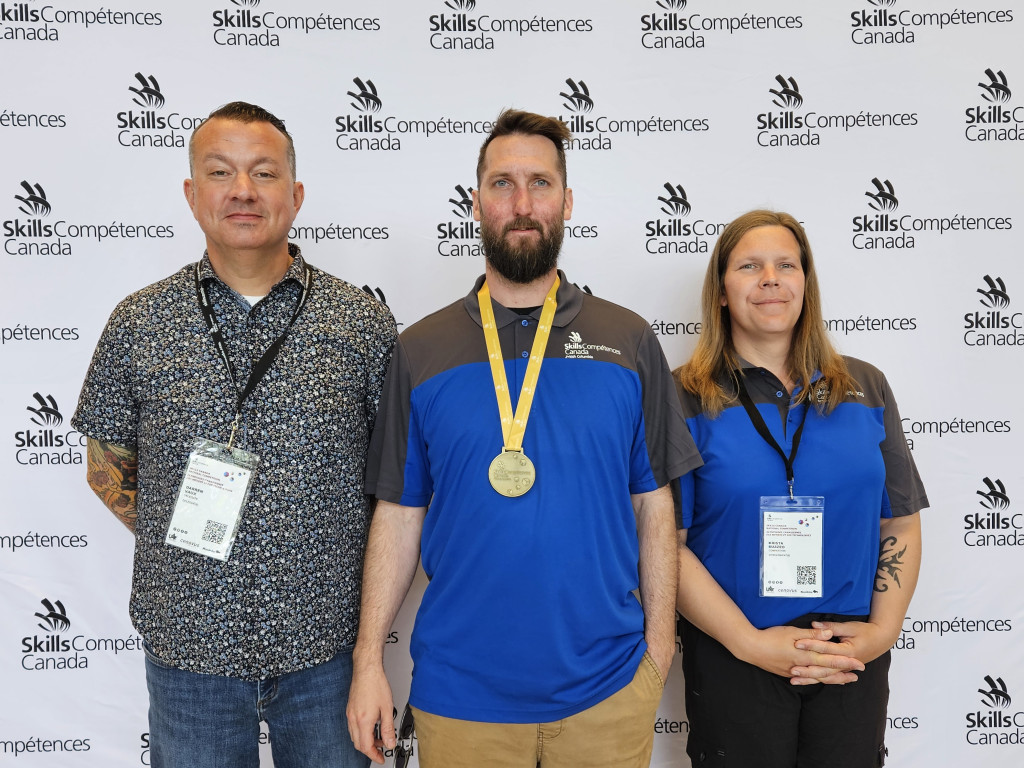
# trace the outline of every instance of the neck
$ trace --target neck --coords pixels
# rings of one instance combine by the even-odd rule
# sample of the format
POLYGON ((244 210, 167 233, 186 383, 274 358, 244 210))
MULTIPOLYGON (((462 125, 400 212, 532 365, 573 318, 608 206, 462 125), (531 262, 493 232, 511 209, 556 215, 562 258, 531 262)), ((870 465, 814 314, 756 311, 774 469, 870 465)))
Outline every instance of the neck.
POLYGON ((506 308, 527 307, 535 307, 543 304, 557 274, 557 269, 553 269, 545 275, 527 284, 514 283, 508 280, 487 264, 485 268, 485 276, 492 299, 506 308))
POLYGON ((789 392, 794 385, 789 372, 789 355, 791 347, 791 338, 786 338, 754 341, 738 337, 734 334, 732 340, 734 349, 738 355, 751 364, 766 369, 776 376, 784 385, 789 392))
POLYGON ((218 277, 231 288, 240 294, 246 296, 266 295, 270 290, 284 275, 290 266, 292 261, 286 245, 283 250, 270 255, 257 251, 241 251, 223 252, 208 248, 207 252, 212 266, 218 277))

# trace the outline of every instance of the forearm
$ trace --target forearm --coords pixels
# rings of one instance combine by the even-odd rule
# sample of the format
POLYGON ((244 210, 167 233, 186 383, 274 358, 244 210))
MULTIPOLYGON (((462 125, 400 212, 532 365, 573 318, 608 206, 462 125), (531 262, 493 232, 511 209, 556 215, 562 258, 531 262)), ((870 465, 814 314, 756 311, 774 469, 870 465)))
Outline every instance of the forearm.
POLYGON ((381 663, 386 637, 411 585, 419 559, 420 536, 426 509, 422 507, 406 507, 379 500, 373 515, 364 562, 361 610, 358 635, 354 655, 356 663, 381 663))
POLYGON ((87 483, 109 510, 130 530, 134 532, 137 519, 136 499, 138 487, 137 473, 138 469, 138 453, 133 449, 87 438, 87 483))
POLYGON ((894 644, 899 637, 909 605, 917 584, 922 554, 922 539, 919 513, 905 516, 883 519, 881 525, 879 558, 871 604, 869 622, 876 625, 882 632, 884 647, 879 651, 878 656, 894 644))
POLYGON ((678 566, 677 610, 693 625, 722 644, 737 658, 743 658, 746 648, 753 642, 757 631, 736 604, 714 579, 697 557, 686 544, 687 530, 681 530, 677 532, 678 566))
POLYGON ((645 620, 645 639, 660 663, 668 664, 674 651, 675 599, 677 579, 676 550, 674 538, 675 526, 672 497, 667 485, 655 491, 633 497, 639 543, 639 585, 645 620))
POLYGON ((730 596, 725 592, 686 544, 687 531, 678 532, 679 566, 678 610, 696 627, 719 642, 735 657, 773 674, 790 678, 791 683, 800 685, 818 683, 848 683, 857 679, 853 673, 864 668, 859 659, 835 653, 830 629, 800 629, 788 626, 778 626, 759 629, 752 625, 730 596))

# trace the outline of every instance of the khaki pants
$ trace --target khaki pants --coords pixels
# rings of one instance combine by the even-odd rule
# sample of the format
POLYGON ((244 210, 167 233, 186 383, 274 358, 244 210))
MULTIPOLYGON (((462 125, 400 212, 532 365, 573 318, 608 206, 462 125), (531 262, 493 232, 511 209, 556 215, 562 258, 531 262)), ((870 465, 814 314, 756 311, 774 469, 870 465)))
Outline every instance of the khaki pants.
POLYGON ((654 723, 664 685, 659 670, 646 652, 631 683, 611 696, 586 710, 559 721, 537 724, 486 723, 441 717, 413 709, 418 745, 418 757, 421 768, 550 768, 648 768, 653 747, 654 723))

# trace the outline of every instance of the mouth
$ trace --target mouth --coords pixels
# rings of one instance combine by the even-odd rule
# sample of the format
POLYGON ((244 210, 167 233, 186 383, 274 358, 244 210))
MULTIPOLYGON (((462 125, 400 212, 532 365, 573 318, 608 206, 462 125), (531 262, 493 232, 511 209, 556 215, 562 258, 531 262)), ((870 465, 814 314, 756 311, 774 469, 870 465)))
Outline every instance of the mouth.
POLYGON ((262 215, 252 212, 241 211, 228 214, 225 218, 230 221, 245 223, 257 221, 261 219, 262 215))
POLYGON ((517 219, 505 227, 505 234, 513 233, 520 234, 525 234, 531 232, 541 232, 541 228, 538 222, 527 219, 517 219))

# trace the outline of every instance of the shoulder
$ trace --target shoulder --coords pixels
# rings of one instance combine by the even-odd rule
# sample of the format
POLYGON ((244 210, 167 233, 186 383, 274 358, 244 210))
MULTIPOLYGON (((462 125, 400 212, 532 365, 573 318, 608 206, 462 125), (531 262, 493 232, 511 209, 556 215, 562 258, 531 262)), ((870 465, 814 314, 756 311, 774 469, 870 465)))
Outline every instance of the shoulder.
POLYGON ((158 317, 170 311, 181 312, 182 302, 191 298, 195 301, 195 293, 191 277, 194 264, 188 264, 171 275, 130 294, 116 305, 111 315, 111 323, 119 322, 124 323, 143 321, 149 317, 158 317))
POLYGON ((465 305, 465 298, 461 298, 429 314, 406 328, 399 336, 404 347, 413 349, 421 345, 435 344, 442 339, 449 339, 461 333, 471 333, 475 339, 477 334, 474 329, 482 335, 479 324, 471 317, 465 305))
POLYGON ((869 406, 875 406, 884 405, 891 397, 889 386, 884 373, 878 368, 870 363, 853 357, 843 356, 849 372, 855 383, 857 391, 847 393, 847 401, 860 401, 869 406))
POLYGON ((635 335, 638 339, 648 334, 653 338, 654 335, 649 323, 637 313, 623 306, 602 298, 581 291, 582 295, 582 308, 580 314, 580 319, 585 319, 589 322, 598 321, 609 326, 613 324, 625 333, 635 335))
POLYGON ((680 401, 685 419, 690 419, 698 416, 703 413, 703 407, 699 396, 692 392, 683 385, 681 376, 682 366, 672 371, 673 383, 680 401))
POLYGON ((314 285, 311 293, 310 300, 326 310, 334 309, 343 313, 350 322, 353 317, 364 319, 372 324, 367 329, 375 327, 379 324, 383 327, 394 328, 394 322, 392 313, 386 304, 368 291, 357 287, 343 279, 312 266, 314 285))

